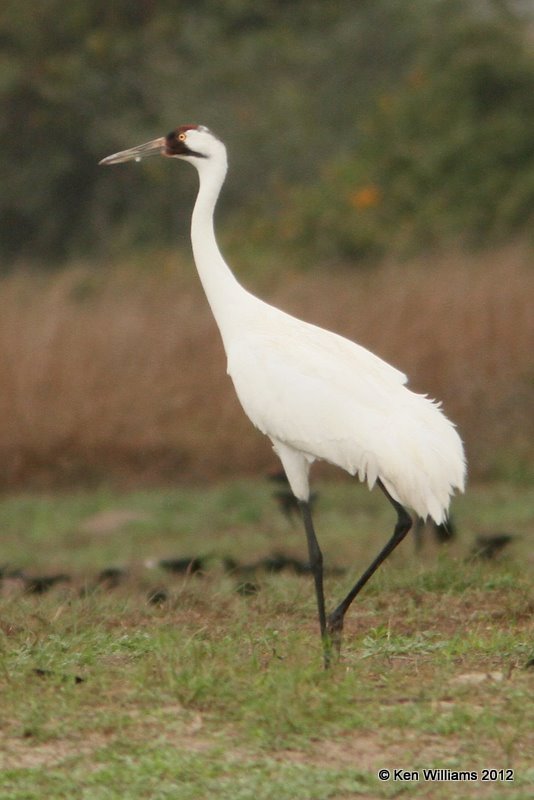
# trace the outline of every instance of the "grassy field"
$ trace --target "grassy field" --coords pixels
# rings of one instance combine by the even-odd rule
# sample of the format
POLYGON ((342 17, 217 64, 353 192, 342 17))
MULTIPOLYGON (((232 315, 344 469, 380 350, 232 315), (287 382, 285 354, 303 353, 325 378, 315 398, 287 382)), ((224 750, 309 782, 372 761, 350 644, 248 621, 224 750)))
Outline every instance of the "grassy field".
MULTIPOLYGON (((189 256, 155 253, 139 257, 139 263, 70 269, 46 276, 17 272, 0 280, 0 488, 43 487, 119 479, 139 486, 151 482, 217 479, 264 473, 273 461, 271 449, 245 418, 227 374, 220 338, 189 256)), ((470 473, 480 478, 526 475, 534 463, 534 384, 532 368, 534 281, 530 250, 512 247, 476 256, 459 253, 419 263, 381 265, 371 270, 347 269, 290 272, 285 262, 265 266, 263 274, 250 273, 249 264, 236 265, 244 284, 283 309, 360 342, 408 374, 412 388, 438 398, 466 441, 470 473)))
MULTIPOLYGON (((471 486, 467 496, 456 499, 453 510, 459 533, 455 542, 440 547, 428 536, 419 554, 408 539, 371 583, 349 614, 342 658, 328 674, 322 670, 311 579, 291 572, 227 571, 225 558, 248 566, 273 553, 304 558, 304 535, 277 509, 268 482, 239 481, 198 488, 120 493, 108 489, 52 494, 5 494, 0 500, 1 560, 6 565, 0 601, 1 683, 0 726, 0 799, 112 799, 331 800, 417 796, 428 798, 531 798, 534 790, 532 704, 534 694, 532 556, 530 541, 534 504, 533 489, 501 483, 471 486), (480 780, 470 782, 404 781, 379 781, 378 770, 438 768, 477 771, 480 780), (511 545, 493 560, 469 558, 476 535, 514 533, 511 545), (194 556, 206 557, 202 573, 174 575, 152 564, 162 558, 194 556), (70 578, 42 594, 29 594, 29 578, 62 573, 70 578), (482 782, 483 769, 513 770, 514 781, 482 782), (125 570, 116 587, 97 576, 110 567, 125 570), (236 591, 244 576, 255 586, 252 595, 236 591), (156 590, 161 591, 159 603, 148 602, 156 590)), ((394 520, 382 497, 348 481, 319 483, 316 520, 327 566, 348 569, 327 578, 328 601, 335 602, 388 535, 394 520)))

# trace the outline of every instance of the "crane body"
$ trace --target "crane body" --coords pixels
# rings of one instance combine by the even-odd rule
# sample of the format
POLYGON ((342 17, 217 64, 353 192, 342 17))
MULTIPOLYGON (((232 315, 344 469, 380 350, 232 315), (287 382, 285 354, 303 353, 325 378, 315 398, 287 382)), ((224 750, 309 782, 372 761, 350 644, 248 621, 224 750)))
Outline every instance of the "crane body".
POLYGON ((296 318, 252 295, 239 284, 220 252, 214 232, 214 210, 227 170, 226 148, 205 126, 183 125, 164 137, 105 158, 101 163, 114 164, 159 154, 192 162, 199 174, 199 189, 192 216, 191 233, 193 253, 199 276, 222 338, 227 358, 227 368, 241 405, 255 427, 268 436, 285 470, 291 489, 301 505, 315 587, 326 666, 330 663, 333 643, 339 645, 346 609, 380 564, 406 535, 413 521, 405 508, 412 508, 421 518, 432 517, 439 525, 446 517, 451 495, 464 488, 465 460, 461 438, 436 402, 407 388, 404 374, 363 347, 339 335, 296 318), (377 483, 398 514, 393 536, 338 607, 326 617, 322 579, 322 556, 311 517, 309 475, 310 465, 316 460, 326 460, 373 486, 377 483))

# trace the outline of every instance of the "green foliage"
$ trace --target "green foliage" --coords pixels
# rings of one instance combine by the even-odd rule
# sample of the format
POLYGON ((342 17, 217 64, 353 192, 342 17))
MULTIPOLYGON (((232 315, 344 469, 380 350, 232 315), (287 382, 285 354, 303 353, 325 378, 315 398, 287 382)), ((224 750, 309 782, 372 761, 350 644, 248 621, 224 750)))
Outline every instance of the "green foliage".
MULTIPOLYGON (((5 256, 39 258, 96 253, 114 239, 118 248, 133 244, 173 242, 188 229, 189 212, 179 213, 186 201, 189 210, 193 176, 179 179, 169 164, 153 163, 141 169, 101 170, 96 164, 103 155, 164 133, 176 124, 191 120, 208 124, 228 139, 236 168, 227 195, 228 206, 266 186, 266 177, 278 171, 293 179, 315 159, 311 150, 319 121, 325 131, 340 125, 339 96, 350 81, 355 67, 363 67, 363 76, 342 116, 345 126, 377 77, 393 68, 398 48, 395 43, 383 64, 369 64, 369 48, 382 31, 368 37, 377 13, 368 2, 356 10, 348 0, 332 6, 317 1, 286 4, 273 0, 259 4, 244 0, 221 4, 208 0, 196 3, 141 3, 74 0, 66 7, 56 0, 35 4, 30 15, 25 4, 6 0, 0 20, 3 55, 0 61, 0 143, 3 154, 2 195, 0 210, 3 220, 2 252, 5 256), (336 51, 336 69, 332 69, 331 56, 336 51), (361 46, 354 51, 355 35, 361 46)), ((383 17, 395 2, 378 3, 383 17)))
POLYGON ((248 206, 255 211, 250 240, 256 248, 271 247, 273 225, 283 241, 341 256, 383 251, 393 230, 396 245, 422 236, 427 242, 459 228, 449 209, 454 201, 457 218, 481 238, 495 221, 502 236, 526 221, 532 194, 531 148, 527 139, 532 113, 532 69, 522 50, 522 32, 509 21, 513 3, 463 3, 389 0, 328 3, 311 0, 286 4, 278 0, 187 3, 71 2, 67 7, 56 0, 31 5, 5 0, 0 21, 0 75, 2 171, 2 254, 9 259, 23 256, 35 260, 80 254, 93 256, 135 245, 163 244, 186 238, 194 177, 155 160, 138 168, 100 170, 96 164, 103 155, 166 132, 177 123, 192 120, 209 124, 228 141, 232 166, 224 203, 239 247, 238 229, 246 218, 231 213, 248 206), (369 111, 378 96, 381 113, 369 111), (377 184, 380 195, 367 190, 377 184), (522 181, 513 179, 522 168, 522 181))
POLYGON ((326 258, 374 257, 392 251, 407 255, 460 240, 467 247, 494 244, 530 228, 534 206, 534 145, 531 133, 534 123, 534 61, 527 36, 517 20, 503 15, 479 15, 468 3, 436 3, 436 14, 427 16, 423 40, 407 71, 393 90, 383 92, 366 118, 360 147, 348 156, 328 162, 319 181, 307 187, 298 187, 291 194, 279 226, 290 243, 307 249, 311 244, 326 258))

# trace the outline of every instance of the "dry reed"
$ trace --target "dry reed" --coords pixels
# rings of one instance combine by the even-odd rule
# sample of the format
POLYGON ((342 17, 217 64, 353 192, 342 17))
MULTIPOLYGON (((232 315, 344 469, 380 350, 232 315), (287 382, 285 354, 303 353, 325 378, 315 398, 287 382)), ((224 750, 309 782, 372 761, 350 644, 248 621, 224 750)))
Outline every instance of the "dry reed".
MULTIPOLYGON (((108 274, 75 268, 47 278, 19 272, 0 282, 0 484, 4 486, 41 485, 115 479, 131 481, 186 481, 266 471, 275 461, 267 441, 249 425, 233 395, 218 334, 192 267, 171 269, 168 255, 157 272, 113 268, 108 274)), ((412 388, 440 398, 466 441, 472 474, 483 476, 500 465, 532 463, 534 372, 532 358, 534 338, 534 275, 525 252, 517 248, 475 258, 459 254, 435 264, 391 265, 369 272, 346 271, 285 274, 272 291, 262 294, 285 310, 335 330, 364 344, 409 374, 412 388)))

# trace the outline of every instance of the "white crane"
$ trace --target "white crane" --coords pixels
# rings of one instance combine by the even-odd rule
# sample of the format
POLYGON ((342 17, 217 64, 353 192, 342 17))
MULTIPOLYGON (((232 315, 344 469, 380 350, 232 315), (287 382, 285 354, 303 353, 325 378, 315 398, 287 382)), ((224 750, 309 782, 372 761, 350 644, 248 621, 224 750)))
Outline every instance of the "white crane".
POLYGON ((239 284, 218 249, 213 224, 214 209, 227 171, 226 147, 208 128, 198 125, 181 125, 166 136, 107 157, 99 163, 114 164, 160 154, 190 162, 199 172, 199 190, 192 216, 191 237, 195 264, 223 341, 230 376, 243 409, 255 426, 269 438, 283 465, 292 490, 301 506, 315 588, 326 667, 330 662, 333 643, 339 650, 345 613, 368 579, 408 533, 413 521, 406 508, 412 508, 421 518, 432 517, 439 525, 446 517, 450 499, 455 489, 464 490, 465 460, 461 439, 437 403, 406 388, 406 376, 363 347, 336 334, 298 319, 253 296, 239 284), (392 537, 338 606, 328 616, 325 611, 322 558, 310 511, 309 469, 314 460, 325 460, 366 481, 371 490, 376 483, 396 510, 397 520, 392 537))

